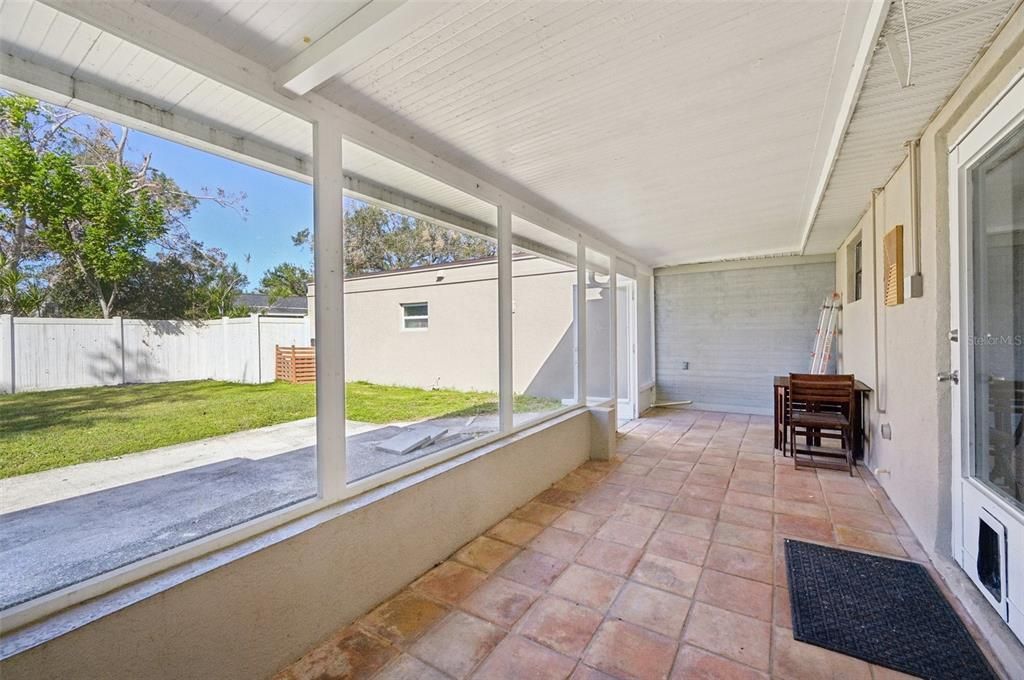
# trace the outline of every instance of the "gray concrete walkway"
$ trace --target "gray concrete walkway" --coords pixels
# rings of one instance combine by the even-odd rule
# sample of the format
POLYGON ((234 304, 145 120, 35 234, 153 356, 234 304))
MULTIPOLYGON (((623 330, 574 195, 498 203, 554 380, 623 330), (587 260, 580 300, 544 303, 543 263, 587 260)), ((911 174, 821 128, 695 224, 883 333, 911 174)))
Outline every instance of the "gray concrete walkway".
MULTIPOLYGON (((106 460, 79 464, 0 480, 0 510, 5 513, 75 497, 148 479, 236 458, 242 452, 246 458, 254 460, 313 445, 315 441, 315 417, 160 448, 106 460)), ((354 435, 380 428, 384 425, 346 421, 347 434, 354 435)))
MULTIPOLYGON (((307 499, 316 495, 315 419, 310 419, 153 450, 106 461, 85 464, 2 480, 0 493, 0 610, 4 609, 307 499)), ((433 445, 405 455, 385 453, 375 445, 399 432, 401 424, 384 426, 347 422, 347 459, 349 480, 356 480, 497 430, 497 416, 431 419, 448 429, 448 435, 433 445)), ((517 423, 539 414, 516 414, 517 423)))

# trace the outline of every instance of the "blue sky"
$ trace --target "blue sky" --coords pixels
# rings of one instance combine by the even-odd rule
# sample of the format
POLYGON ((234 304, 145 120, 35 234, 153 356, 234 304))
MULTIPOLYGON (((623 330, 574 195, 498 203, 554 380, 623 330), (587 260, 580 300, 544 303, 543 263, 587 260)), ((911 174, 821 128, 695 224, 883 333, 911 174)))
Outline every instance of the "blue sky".
POLYGON ((312 227, 312 189, 310 185, 138 131, 130 132, 128 144, 131 157, 138 160, 147 153, 152 153, 152 165, 172 178, 187 191, 199 194, 204 186, 212 191, 219 187, 230 193, 246 193, 247 214, 243 217, 234 210, 204 200, 193 213, 190 222, 191 237, 205 244, 223 249, 249 278, 250 287, 256 286, 264 271, 286 260, 309 268, 312 259, 309 249, 293 247, 290 237, 298 230, 312 227), (251 259, 247 265, 243 260, 247 254, 251 259))
MULTIPOLYGON (((219 188, 230 194, 244 193, 245 215, 233 209, 222 207, 211 201, 202 201, 192 214, 188 225, 191 236, 207 246, 220 248, 248 277, 250 290, 255 289, 265 271, 283 262, 289 262, 312 269, 311 248, 294 246, 290 238, 299 230, 313 227, 312 185, 307 184, 129 127, 128 158, 138 162, 147 154, 152 154, 152 166, 172 178, 186 191, 200 195, 205 187, 212 192, 219 188)), ((83 113, 71 125, 82 130, 94 126, 97 121, 110 122, 83 113)), ((347 212, 364 204, 347 196, 344 201, 347 212)), ((0 94, 7 95, 8 91, 0 89, 0 94)))

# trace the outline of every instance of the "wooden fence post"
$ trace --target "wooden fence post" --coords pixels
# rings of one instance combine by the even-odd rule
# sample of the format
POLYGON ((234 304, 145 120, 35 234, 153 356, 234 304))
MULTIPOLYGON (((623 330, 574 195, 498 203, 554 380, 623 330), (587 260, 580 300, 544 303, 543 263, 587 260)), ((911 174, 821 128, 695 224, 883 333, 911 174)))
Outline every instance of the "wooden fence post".
POLYGON ((0 319, 0 393, 7 393, 14 394, 16 389, 14 316, 10 314, 1 314, 0 319))

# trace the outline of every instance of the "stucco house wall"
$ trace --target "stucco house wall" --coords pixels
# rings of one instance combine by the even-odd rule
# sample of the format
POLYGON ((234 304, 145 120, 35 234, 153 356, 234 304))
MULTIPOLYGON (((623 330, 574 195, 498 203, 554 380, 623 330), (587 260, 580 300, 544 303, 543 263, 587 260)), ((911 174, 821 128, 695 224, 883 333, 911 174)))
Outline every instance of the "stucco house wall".
POLYGON ((920 148, 920 216, 923 295, 887 308, 880 299, 882 240, 892 226, 903 223, 905 271, 912 274, 909 162, 905 160, 875 196, 875 229, 870 208, 837 251, 836 287, 844 294, 843 322, 839 342, 840 369, 855 374, 875 389, 870 410, 868 464, 926 549, 939 556, 951 554, 951 399, 949 383, 936 383, 936 373, 949 370, 950 255, 948 147, 970 128, 1024 70, 1024 10, 1020 6, 954 94, 923 131, 920 148), (864 239, 864 298, 851 302, 848 248, 860 237, 864 239), (882 424, 892 426, 891 440, 881 438, 882 424))

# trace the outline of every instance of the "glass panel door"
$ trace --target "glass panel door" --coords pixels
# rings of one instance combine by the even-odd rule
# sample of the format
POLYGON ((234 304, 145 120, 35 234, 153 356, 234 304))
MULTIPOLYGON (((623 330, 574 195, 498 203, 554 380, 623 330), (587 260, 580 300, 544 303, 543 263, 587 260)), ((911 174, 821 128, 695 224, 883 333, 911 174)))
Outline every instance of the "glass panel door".
POLYGON ((975 396, 973 402, 970 474, 1020 510, 1024 510, 1024 129, 1023 125, 987 154, 970 170, 972 239, 973 250, 971 316, 972 332, 968 349, 973 355, 972 391, 975 396))

